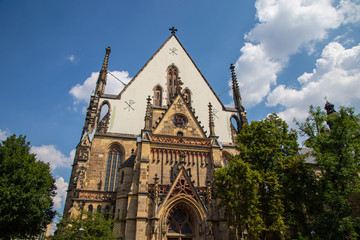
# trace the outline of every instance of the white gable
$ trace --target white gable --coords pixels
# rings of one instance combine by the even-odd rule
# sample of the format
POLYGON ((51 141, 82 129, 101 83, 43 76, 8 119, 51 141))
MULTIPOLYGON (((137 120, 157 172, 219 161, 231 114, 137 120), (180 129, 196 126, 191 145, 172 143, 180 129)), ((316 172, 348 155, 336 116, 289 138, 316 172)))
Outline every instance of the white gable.
POLYGON ((111 118, 108 133, 139 134, 144 127, 144 120, 147 95, 153 97, 153 91, 155 86, 160 85, 163 90, 163 105, 167 104, 167 69, 172 63, 179 69, 179 76, 184 84, 183 89, 188 88, 191 92, 192 107, 195 108, 195 115, 199 117, 198 121, 201 121, 205 131, 209 133, 208 118, 209 120, 208 103, 211 102, 215 113, 214 119, 215 123, 215 133, 219 136, 219 140, 223 142, 231 142, 230 118, 233 112, 228 112, 223 110, 223 106, 220 102, 188 55, 173 34, 162 47, 124 89, 119 96, 119 99, 107 99, 111 105, 111 118))

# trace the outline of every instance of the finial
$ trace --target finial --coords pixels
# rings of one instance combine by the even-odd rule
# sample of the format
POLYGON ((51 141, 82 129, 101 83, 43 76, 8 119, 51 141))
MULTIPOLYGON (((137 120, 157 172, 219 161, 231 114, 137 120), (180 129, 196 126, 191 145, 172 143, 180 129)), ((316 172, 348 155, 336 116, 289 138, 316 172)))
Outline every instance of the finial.
POLYGON ((108 65, 109 55, 111 53, 111 49, 109 45, 105 50, 106 50, 106 52, 103 64, 101 71, 103 71, 107 72, 108 65))
POLYGON ((175 32, 179 30, 175 29, 175 28, 176 27, 172 26, 173 27, 168 29, 170 30, 172 35, 175 35, 175 32))
POLYGON ((156 184, 157 184, 159 179, 157 173, 155 173, 155 177, 153 178, 155 183, 156 184))
POLYGON ((232 63, 230 66, 232 78, 232 80, 233 96, 235 107, 236 109, 240 111, 242 108, 242 101, 238 84, 235 72, 235 67, 232 63))
POLYGON ((106 54, 107 54, 111 53, 111 49, 109 45, 106 49, 106 54))
POLYGON ((212 105, 210 101, 208 105, 209 111, 209 121, 210 137, 211 137, 215 136, 214 121, 212 109, 212 105))
POLYGON ((335 112, 336 112, 334 108, 334 104, 333 104, 329 102, 328 101, 326 97, 325 98, 326 101, 324 109, 326 110, 328 116, 329 115, 330 115, 334 113, 335 112))
POLYGON ((151 128, 151 103, 151 99, 150 94, 147 99, 146 113, 145 116, 145 128, 146 130, 150 130, 151 128))
POLYGON ((182 85, 185 84, 181 81, 181 77, 178 77, 176 83, 176 93, 179 94, 180 93, 182 89, 182 85))
POLYGON ((105 48, 106 52, 101 70, 98 77, 97 83, 95 89, 95 96, 99 96, 103 94, 104 94, 107 80, 107 74, 109 57, 111 50, 110 46, 109 45, 106 49, 105 48))

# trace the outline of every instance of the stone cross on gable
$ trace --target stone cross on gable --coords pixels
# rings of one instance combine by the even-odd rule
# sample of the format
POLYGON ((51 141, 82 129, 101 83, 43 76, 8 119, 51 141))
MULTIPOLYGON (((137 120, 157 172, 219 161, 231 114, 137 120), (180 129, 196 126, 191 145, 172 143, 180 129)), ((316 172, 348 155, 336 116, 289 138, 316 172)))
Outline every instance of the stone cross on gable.
POLYGON ((171 34, 175 34, 176 30, 177 32, 178 30, 174 28, 174 26, 171 28, 168 29, 171 31, 171 34))

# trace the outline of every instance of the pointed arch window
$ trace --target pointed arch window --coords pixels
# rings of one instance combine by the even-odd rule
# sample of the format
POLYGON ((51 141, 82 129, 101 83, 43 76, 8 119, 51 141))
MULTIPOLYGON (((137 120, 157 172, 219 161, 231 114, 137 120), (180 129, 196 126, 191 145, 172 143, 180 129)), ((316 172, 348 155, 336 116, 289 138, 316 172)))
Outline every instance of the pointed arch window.
POLYGON ((105 181, 104 186, 104 191, 117 191, 118 179, 118 168, 120 167, 122 154, 119 146, 113 146, 110 150, 108 154, 108 160, 107 164, 105 181))
POLYGON ((156 86, 154 90, 154 105, 157 106, 162 106, 162 94, 163 90, 162 90, 161 86, 156 86))
POLYGON ((93 205, 90 204, 88 207, 88 212, 93 212, 93 205))
POLYGON ((108 132, 107 131, 108 126, 110 118, 110 103, 107 101, 105 101, 101 104, 100 111, 98 118, 98 121, 97 132, 104 133, 108 132))
POLYGON ((167 70, 167 75, 168 93, 168 102, 169 104, 174 97, 176 93, 176 88, 178 76, 179 72, 176 66, 174 65, 170 65, 167 70))

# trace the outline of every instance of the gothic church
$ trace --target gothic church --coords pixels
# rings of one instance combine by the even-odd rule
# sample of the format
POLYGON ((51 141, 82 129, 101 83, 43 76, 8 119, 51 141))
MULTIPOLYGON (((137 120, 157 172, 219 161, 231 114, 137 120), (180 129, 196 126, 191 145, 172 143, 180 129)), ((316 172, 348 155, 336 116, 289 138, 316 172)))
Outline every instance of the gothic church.
POLYGON ((236 154, 235 137, 247 120, 233 66, 231 68, 234 107, 225 107, 180 42, 175 34, 176 29, 172 28, 170 36, 118 95, 105 94, 110 47, 106 49, 105 58, 99 75, 94 93, 91 97, 80 141, 77 147, 63 216, 80 214, 81 209, 85 211, 97 211, 108 215, 113 214, 115 222, 114 231, 119 239, 136 240, 176 240, 230 239, 229 230, 222 210, 217 208, 218 200, 213 197, 212 184, 213 174, 216 169, 226 165, 229 156, 236 154))

